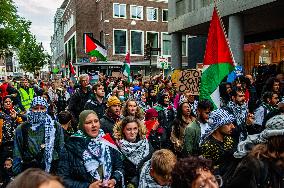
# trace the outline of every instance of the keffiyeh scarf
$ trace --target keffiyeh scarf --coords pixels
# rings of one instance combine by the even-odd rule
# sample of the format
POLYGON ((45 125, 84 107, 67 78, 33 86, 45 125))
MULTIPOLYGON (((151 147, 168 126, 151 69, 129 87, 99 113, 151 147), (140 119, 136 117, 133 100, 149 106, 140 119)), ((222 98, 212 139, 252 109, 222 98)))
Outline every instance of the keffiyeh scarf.
POLYGON ((54 124, 55 126, 55 123, 51 116, 47 115, 45 120, 45 154, 44 152, 45 160, 45 171, 48 172, 50 171, 52 159, 53 159, 52 156, 54 148, 55 136, 56 130, 54 124))
MULTIPOLYGON (((46 172, 50 172, 51 164, 53 158, 53 154, 55 137, 56 129, 54 125, 55 125, 55 123, 52 119, 47 113, 47 111, 37 111, 33 112, 32 110, 27 113, 28 121, 31 125, 31 129, 34 131, 39 130, 37 129, 41 126, 45 126, 45 141, 44 146, 45 150, 44 152, 45 170, 46 172)), ((37 96, 33 100, 31 106, 32 108, 38 105, 44 106, 44 107, 48 108, 48 105, 46 100, 42 97, 37 96)))
MULTIPOLYGON (((99 129, 99 134, 96 138, 92 138, 89 143, 86 150, 83 153, 83 155, 84 165, 88 173, 90 173, 92 177, 96 179, 97 180, 109 180, 111 176, 112 168, 111 157, 110 152, 108 147, 99 140, 105 135, 102 129, 99 129)), ((74 136, 86 138, 88 137, 80 130, 79 129, 74 136)))
POLYGON ((247 136, 247 131, 246 133, 245 126, 246 120, 248 113, 248 108, 246 103, 240 106, 231 101, 230 101, 227 106, 233 114, 236 120, 237 126, 238 126, 243 130, 240 134, 240 138, 238 139, 241 141, 245 140, 247 136))
POLYGON ((121 151, 127 158, 129 160, 135 165, 137 166, 145 157, 147 157, 150 151, 149 150, 149 144, 147 139, 144 139, 139 141, 135 143, 129 142, 124 139, 120 140, 117 143, 121 151))

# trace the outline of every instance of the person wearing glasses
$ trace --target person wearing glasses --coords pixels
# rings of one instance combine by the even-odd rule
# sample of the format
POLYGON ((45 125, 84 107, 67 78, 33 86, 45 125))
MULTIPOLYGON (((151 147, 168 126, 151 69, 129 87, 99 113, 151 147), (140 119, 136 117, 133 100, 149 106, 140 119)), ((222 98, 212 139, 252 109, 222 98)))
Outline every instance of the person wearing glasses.
POLYGON ((27 121, 18 126, 16 129, 14 140, 13 161, 13 171, 16 175, 20 173, 26 169, 31 167, 40 168, 48 172, 53 172, 56 170, 58 161, 62 152, 63 147, 64 143, 64 137, 63 130, 59 123, 55 122, 47 113, 48 104, 46 100, 42 97, 38 96, 33 99, 30 110, 27 114, 27 121))

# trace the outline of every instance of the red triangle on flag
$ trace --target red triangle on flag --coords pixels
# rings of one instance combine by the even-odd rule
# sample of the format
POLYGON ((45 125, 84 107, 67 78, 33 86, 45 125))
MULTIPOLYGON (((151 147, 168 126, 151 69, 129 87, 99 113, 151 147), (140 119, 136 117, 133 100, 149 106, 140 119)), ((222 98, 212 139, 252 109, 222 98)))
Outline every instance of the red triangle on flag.
POLYGON ((129 64, 130 64, 130 55, 129 51, 128 51, 125 58, 125 62, 129 64))
POLYGON ((85 49, 86 53, 90 53, 89 52, 94 50, 98 47, 96 45, 88 35, 89 34, 85 34, 85 49))
POLYGON ((209 29, 208 37, 207 41, 205 54, 204 59, 204 65, 208 65, 220 63, 225 63, 223 62, 230 63, 234 67, 234 63, 229 45, 225 35, 225 32, 221 24, 221 22, 215 6, 212 17, 212 18, 209 29))

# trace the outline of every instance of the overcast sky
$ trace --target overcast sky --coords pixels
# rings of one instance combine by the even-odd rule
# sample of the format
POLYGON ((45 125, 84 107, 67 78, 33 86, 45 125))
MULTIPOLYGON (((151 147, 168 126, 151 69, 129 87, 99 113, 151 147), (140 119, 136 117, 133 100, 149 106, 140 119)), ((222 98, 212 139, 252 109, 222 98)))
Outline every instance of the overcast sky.
POLYGON ((42 42, 43 44, 44 49, 48 51, 50 54, 50 43, 51 37, 53 33, 53 18, 55 14, 57 8, 62 4, 63 0, 14 0, 15 4, 18 8, 18 14, 23 17, 24 17, 32 22, 31 28, 31 32, 36 35, 38 42, 42 42))

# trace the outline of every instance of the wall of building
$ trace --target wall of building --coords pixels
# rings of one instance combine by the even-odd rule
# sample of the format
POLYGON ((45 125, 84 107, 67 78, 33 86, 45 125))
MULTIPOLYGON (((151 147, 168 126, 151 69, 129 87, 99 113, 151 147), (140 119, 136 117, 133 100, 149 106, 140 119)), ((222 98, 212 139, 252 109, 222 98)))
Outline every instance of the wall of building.
MULTIPOLYGON (((159 47, 161 47, 161 32, 167 32, 167 22, 162 22, 162 9, 167 9, 167 3, 159 3, 150 1, 130 0, 116 0, 114 1, 105 1, 105 7, 109 7, 105 15, 106 19, 109 19, 109 22, 105 24, 106 31, 105 32, 109 34, 106 38, 106 42, 109 47, 108 51, 108 55, 109 59, 120 61, 124 61, 125 55, 113 55, 114 40, 113 35, 113 29, 123 29, 127 30, 127 47, 130 51, 130 30, 139 30, 144 32, 144 47, 147 42, 146 39, 146 32, 151 31, 158 32, 159 40, 159 47), (130 5, 134 5, 143 6, 143 20, 135 20, 136 25, 131 25, 132 19, 130 19, 130 5), (113 18, 113 13, 112 9, 114 2, 119 3, 126 4, 126 13, 127 11, 126 19, 122 18, 113 18), (147 7, 151 7, 158 8, 158 21, 147 21, 147 7)), ((144 61, 144 55, 141 56, 132 56, 131 59, 133 61, 144 61)))

